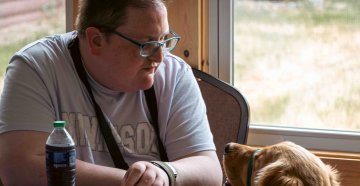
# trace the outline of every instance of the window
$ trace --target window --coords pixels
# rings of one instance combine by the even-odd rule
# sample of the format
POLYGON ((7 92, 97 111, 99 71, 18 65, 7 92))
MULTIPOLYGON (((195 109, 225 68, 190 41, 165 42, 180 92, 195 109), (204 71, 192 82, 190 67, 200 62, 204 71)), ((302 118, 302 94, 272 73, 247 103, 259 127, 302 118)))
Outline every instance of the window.
POLYGON ((357 55, 360 45, 360 3, 356 0, 333 0, 325 1, 311 0, 283 1, 255 0, 238 0, 222 1, 210 1, 209 12, 210 58, 210 73, 226 81, 231 83, 241 91, 247 99, 250 107, 250 125, 249 143, 256 145, 266 145, 289 139, 308 148, 323 150, 333 150, 359 152, 360 132, 360 87, 356 80, 360 75, 360 61, 357 55))
POLYGON ((0 1, 0 42, 0 92, 2 91, 3 85, 3 80, 8 63, 10 59, 14 54, 17 51, 29 43, 35 40, 48 35, 65 32, 65 1, 61 0, 34 0, 30 1, 26 0, 19 0, 15 1, 0 1))

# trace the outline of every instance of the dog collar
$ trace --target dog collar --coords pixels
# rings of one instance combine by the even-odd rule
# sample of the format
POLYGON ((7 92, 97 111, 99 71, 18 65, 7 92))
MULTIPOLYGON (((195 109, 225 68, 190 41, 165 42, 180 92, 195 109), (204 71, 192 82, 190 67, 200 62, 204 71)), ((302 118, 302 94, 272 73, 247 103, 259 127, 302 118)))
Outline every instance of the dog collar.
POLYGON ((256 149, 253 153, 251 157, 250 158, 248 165, 247 176, 247 186, 251 186, 252 171, 255 157, 257 153, 258 153, 262 150, 258 149, 256 149))

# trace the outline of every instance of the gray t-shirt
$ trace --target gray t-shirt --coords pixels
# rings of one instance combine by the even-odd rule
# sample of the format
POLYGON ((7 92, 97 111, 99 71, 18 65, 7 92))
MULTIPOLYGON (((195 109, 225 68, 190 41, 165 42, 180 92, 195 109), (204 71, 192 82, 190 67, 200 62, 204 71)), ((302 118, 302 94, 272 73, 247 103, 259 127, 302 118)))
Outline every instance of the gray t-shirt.
MULTIPOLYGON (((48 37, 34 42, 26 46, 14 55, 8 66, 0 102, 0 133, 16 130, 27 130, 51 132, 53 128, 53 120, 67 120, 67 129, 75 141, 77 148, 77 158, 92 163, 108 166, 114 166, 98 125, 98 121, 89 94, 79 78, 67 47, 70 41, 76 36, 76 32, 70 32, 65 34, 48 37)), ((189 65, 176 56, 169 54, 159 66, 155 74, 154 86, 158 107, 158 121, 160 130, 160 138, 164 145, 168 156, 170 160, 195 152, 215 149, 206 114, 206 108, 196 81, 189 65)), ((150 122, 151 118, 146 102, 143 91, 139 91, 131 93, 110 90, 95 82, 89 75, 88 77, 96 100, 110 124, 114 136, 126 161, 130 164, 140 160, 146 161, 159 159, 156 135, 150 122)))

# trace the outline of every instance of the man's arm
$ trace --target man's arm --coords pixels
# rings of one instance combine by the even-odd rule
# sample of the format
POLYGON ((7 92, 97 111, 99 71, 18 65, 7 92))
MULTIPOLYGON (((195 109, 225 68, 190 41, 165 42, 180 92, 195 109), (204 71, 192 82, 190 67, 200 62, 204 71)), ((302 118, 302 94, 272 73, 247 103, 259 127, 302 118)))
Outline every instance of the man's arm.
MULTIPOLYGON (((45 142, 49 134, 44 132, 26 131, 12 131, 0 135, 0 176, 4 185, 47 185, 46 180, 45 155, 45 142)), ((221 185, 222 177, 221 167, 217 158, 215 151, 202 151, 179 159, 170 163, 178 170, 178 177, 176 183, 177 186, 184 185, 188 186, 195 185, 221 185)), ((125 174, 124 170, 109 167, 101 166, 77 160, 76 169, 76 184, 89 186, 94 185, 120 185, 125 174)), ((147 164, 147 170, 151 169, 164 177, 165 173, 153 165, 147 162, 138 162, 133 165, 140 164, 147 164)))
POLYGON ((217 186, 222 185, 222 181, 223 179, 221 166, 218 159, 217 155, 215 151, 201 151, 203 152, 198 152, 170 163, 177 169, 178 174, 176 182, 176 186, 184 185, 188 186, 192 186, 192 185, 196 186, 200 185, 213 186, 217 186))
MULTIPOLYGON (((4 185, 47 185, 46 179, 45 156, 45 143, 49 134, 44 132, 26 131, 13 131, 1 134, 0 135, 0 176, 4 185)), ((125 173, 124 170, 108 167, 96 165, 78 160, 76 161, 76 185, 119 185, 125 173)))
MULTIPOLYGON (((222 173, 220 164, 216 155, 215 151, 204 151, 198 152, 185 157, 180 158, 170 163, 176 170, 178 174, 177 175, 175 186, 197 186, 201 185, 212 186, 217 186, 222 185, 222 173)), ((169 180, 165 172, 160 168, 155 166, 149 162, 139 161, 130 166, 127 172, 124 180, 123 185, 130 186, 137 186, 160 185, 168 185, 169 180)))

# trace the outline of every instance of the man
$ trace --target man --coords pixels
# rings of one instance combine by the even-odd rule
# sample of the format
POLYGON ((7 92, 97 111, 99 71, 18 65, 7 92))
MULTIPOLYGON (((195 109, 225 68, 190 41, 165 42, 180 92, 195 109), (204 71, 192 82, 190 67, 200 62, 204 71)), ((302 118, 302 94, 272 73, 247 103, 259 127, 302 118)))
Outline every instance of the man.
POLYGON ((159 160, 159 153, 156 134, 152 127, 150 114, 142 91, 154 86, 158 108, 159 137, 166 150, 170 165, 177 171, 176 185, 221 185, 222 177, 221 167, 216 154, 206 115, 205 106, 195 79, 190 68, 184 61, 169 53, 175 46, 179 37, 169 28, 165 3, 161 0, 84 0, 81 4, 80 14, 77 23, 77 31, 45 38, 28 45, 17 53, 11 59, 7 70, 0 108, 0 176, 4 185, 46 185, 45 150, 44 146, 54 120, 67 120, 68 128, 77 146, 76 185, 170 185, 170 178, 164 170, 148 161, 159 160), (100 107, 108 121, 123 157, 130 167, 126 170, 115 168, 99 129, 94 106, 87 90, 79 77, 68 47, 78 39, 79 51, 95 101, 100 107))

